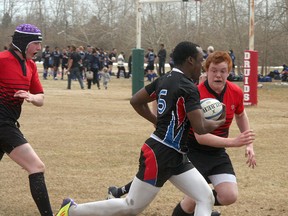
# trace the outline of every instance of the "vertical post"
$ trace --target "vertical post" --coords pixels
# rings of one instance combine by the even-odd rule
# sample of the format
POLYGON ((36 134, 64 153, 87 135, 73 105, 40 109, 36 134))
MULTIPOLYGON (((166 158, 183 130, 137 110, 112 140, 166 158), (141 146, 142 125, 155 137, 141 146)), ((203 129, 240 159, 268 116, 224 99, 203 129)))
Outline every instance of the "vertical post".
POLYGON ((137 48, 132 50, 132 95, 133 95, 142 88, 143 88, 144 84, 144 50, 142 49, 137 49, 137 48))
POLYGON ((140 3, 140 0, 137 0, 136 5, 136 48, 139 49, 141 48, 141 25, 142 9, 142 3, 140 3))
POLYGON ((249 50, 254 50, 254 17, 255 11, 254 13, 255 9, 254 0, 250 0, 250 10, 248 11, 250 11, 249 15, 250 13, 249 26, 249 50))
POLYGON ((258 101, 257 97, 258 75, 258 52, 254 50, 254 13, 255 9, 254 0, 250 0, 250 7, 249 36, 249 50, 244 51, 244 83, 243 87, 244 97, 244 105, 250 106, 253 105, 257 105, 258 101))
POLYGON ((136 5, 136 16, 137 20, 136 21, 136 49, 132 49, 132 95, 133 95, 144 86, 144 51, 141 47, 141 23, 142 9, 142 5, 139 0, 137 0, 136 5))

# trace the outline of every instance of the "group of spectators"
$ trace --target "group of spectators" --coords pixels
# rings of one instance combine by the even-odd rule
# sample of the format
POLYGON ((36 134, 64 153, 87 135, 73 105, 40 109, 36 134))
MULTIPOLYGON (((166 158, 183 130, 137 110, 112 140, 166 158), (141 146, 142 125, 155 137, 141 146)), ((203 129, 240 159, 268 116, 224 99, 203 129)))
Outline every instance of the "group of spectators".
POLYGON ((78 79, 81 88, 84 89, 83 80, 87 80, 87 88, 90 89, 92 83, 97 85, 98 89, 100 89, 99 79, 103 76, 104 77, 103 82, 105 82, 105 89, 107 89, 107 84, 110 79, 110 76, 112 72, 112 68, 113 62, 116 62, 115 58, 117 50, 113 48, 111 52, 106 52, 100 48, 95 48, 89 45, 85 48, 82 46, 77 47, 73 45, 65 47, 60 51, 59 47, 55 47, 53 51, 50 51, 50 46, 45 46, 41 56, 43 63, 43 77, 45 80, 49 76, 53 76, 53 80, 57 80, 60 75, 62 81, 64 79, 64 75, 68 75, 68 89, 72 88, 71 87, 71 80, 75 80, 78 79), (86 75, 88 71, 93 73, 93 78, 87 79, 86 75))
MULTIPOLYGON (((71 80, 78 80, 81 88, 84 89, 83 80, 87 80, 87 88, 90 89, 92 84, 97 84, 98 89, 100 89, 100 81, 103 68, 108 68, 104 70, 110 75, 114 75, 118 78, 122 77, 127 78, 131 78, 132 68, 132 53, 129 57, 127 62, 124 52, 122 50, 118 55, 116 47, 109 52, 105 51, 101 48, 95 48, 89 45, 85 48, 82 46, 77 47, 73 46, 68 46, 60 51, 59 47, 55 47, 53 51, 50 51, 50 46, 45 46, 42 56, 44 70, 43 73, 43 78, 47 80, 47 76, 53 76, 53 80, 57 80, 60 75, 62 81, 66 73, 68 76, 68 89, 71 89, 71 80), (73 52, 78 53, 72 56, 77 57, 69 68, 69 60, 73 52), (86 75, 87 71, 93 71, 93 79, 87 79, 86 75), (80 68, 78 73, 74 69, 72 74, 70 72, 71 66, 80 68), (117 71, 115 74, 112 72, 113 64, 117 64, 117 71), (125 66, 126 61, 128 64, 128 72, 125 66), (76 59, 79 58, 79 61, 76 59)), ((170 66, 170 71, 175 66, 171 54, 168 56, 164 44, 161 43, 158 51, 156 54, 153 48, 148 48, 146 53, 144 61, 147 65, 144 70, 144 76, 147 77, 147 81, 151 82, 157 77, 159 77, 165 74, 165 63, 168 62, 170 66)), ((233 64, 231 73, 235 73, 235 56, 232 49, 228 51, 233 64)), ((207 58, 209 54, 214 52, 213 46, 209 46, 204 52, 204 58, 207 58)), ((107 74, 106 85, 107 90, 107 84, 110 79, 107 74)))

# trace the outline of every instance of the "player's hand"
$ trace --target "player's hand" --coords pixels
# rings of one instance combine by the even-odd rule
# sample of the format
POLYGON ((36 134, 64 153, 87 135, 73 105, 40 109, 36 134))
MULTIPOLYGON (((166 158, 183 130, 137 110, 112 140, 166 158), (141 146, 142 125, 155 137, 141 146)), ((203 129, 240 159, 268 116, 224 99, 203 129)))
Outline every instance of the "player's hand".
POLYGON ((256 159, 255 154, 253 148, 253 144, 249 144, 251 145, 247 145, 246 148, 245 153, 245 157, 247 157, 246 165, 247 163, 248 165, 248 166, 253 168, 253 170, 255 166, 256 168, 256 159))
POLYGON ((255 139, 255 132, 254 134, 253 130, 247 130, 245 131, 240 134, 233 140, 232 145, 234 147, 240 147, 244 145, 248 145, 252 144, 255 139))
POLYGON ((31 102, 34 100, 34 96, 28 92, 23 90, 21 90, 17 91, 14 95, 14 97, 17 97, 25 99, 26 101, 30 103, 31 102))

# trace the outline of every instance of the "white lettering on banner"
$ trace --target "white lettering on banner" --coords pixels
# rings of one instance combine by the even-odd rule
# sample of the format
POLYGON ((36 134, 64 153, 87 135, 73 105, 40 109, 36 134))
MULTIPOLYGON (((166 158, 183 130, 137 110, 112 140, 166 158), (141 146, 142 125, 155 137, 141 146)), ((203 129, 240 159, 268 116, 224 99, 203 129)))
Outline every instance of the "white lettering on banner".
POLYGON ((250 60, 251 56, 250 52, 244 52, 244 59, 246 59, 250 60))
POLYGON ((244 76, 250 76, 250 70, 251 72, 250 67, 250 61, 249 64, 249 68, 244 68, 244 76))
POLYGON ((243 91, 244 95, 244 102, 250 101, 250 91, 249 78, 251 70, 250 71, 251 66, 250 65, 250 60, 251 56, 250 52, 244 52, 244 84, 243 89, 244 87, 243 91))
POLYGON ((244 60, 244 68, 250 68, 250 59, 248 60, 244 60))
POLYGON ((243 92, 245 93, 249 93, 250 91, 250 86, 248 85, 244 85, 244 89, 243 92))
POLYGON ((245 76, 244 79, 244 85, 248 85, 249 84, 248 80, 249 82, 249 78, 245 76))
POLYGON ((250 99, 250 95, 248 94, 244 94, 244 101, 249 101, 250 99))

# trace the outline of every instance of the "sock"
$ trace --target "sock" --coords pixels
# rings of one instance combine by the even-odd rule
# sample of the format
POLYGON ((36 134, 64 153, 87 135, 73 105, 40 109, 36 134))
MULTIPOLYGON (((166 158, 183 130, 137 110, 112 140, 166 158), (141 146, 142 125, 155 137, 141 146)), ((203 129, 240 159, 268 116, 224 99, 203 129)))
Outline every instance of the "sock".
POLYGON ((220 204, 217 198, 217 193, 214 189, 213 192, 213 193, 215 200, 214 206, 222 206, 221 202, 220 204))
POLYGON ((184 211, 181 206, 179 202, 176 207, 175 207, 173 211, 172 216, 193 216, 194 214, 195 213, 189 214, 185 212, 184 211))
POLYGON ((53 214, 51 207, 47 190, 44 178, 44 173, 40 172, 41 173, 36 173, 29 175, 30 190, 35 203, 37 203, 36 204, 41 215, 42 216, 52 216, 53 214))
POLYGON ((130 189, 132 182, 133 181, 130 182, 127 184, 119 188, 118 189, 117 193, 120 197, 128 193, 130 189))

